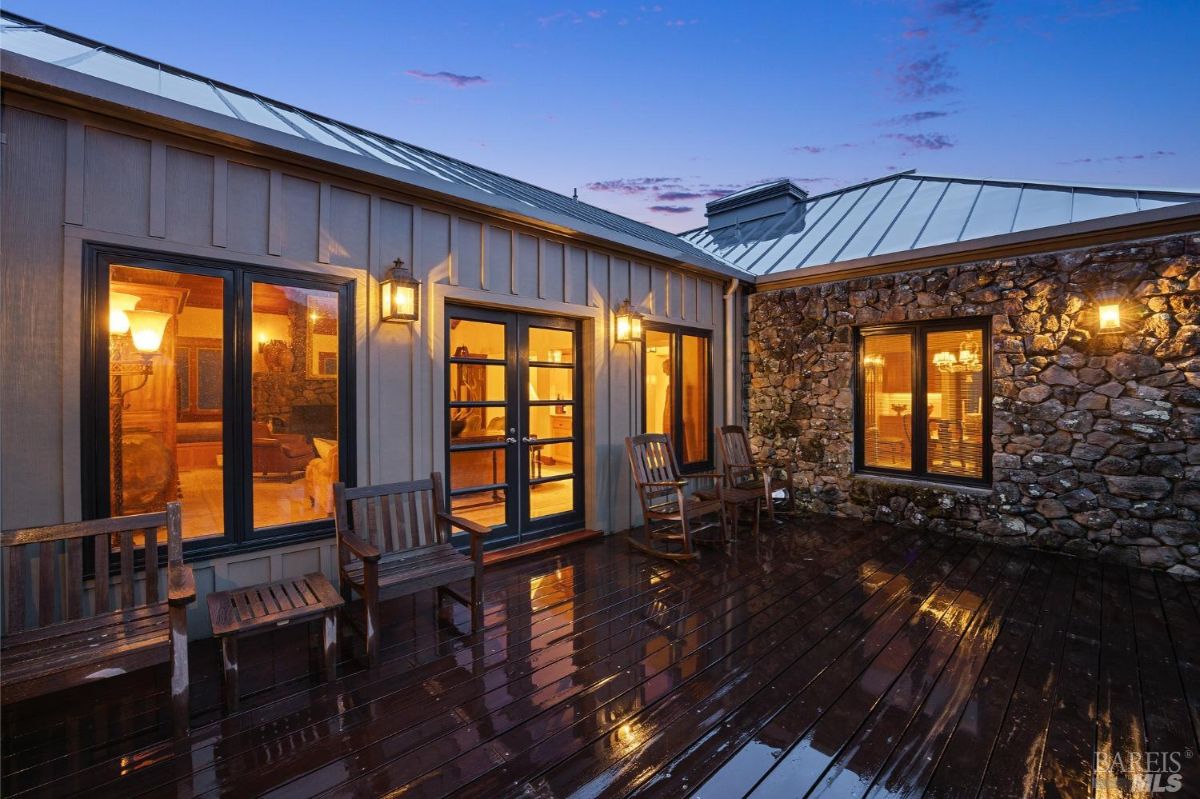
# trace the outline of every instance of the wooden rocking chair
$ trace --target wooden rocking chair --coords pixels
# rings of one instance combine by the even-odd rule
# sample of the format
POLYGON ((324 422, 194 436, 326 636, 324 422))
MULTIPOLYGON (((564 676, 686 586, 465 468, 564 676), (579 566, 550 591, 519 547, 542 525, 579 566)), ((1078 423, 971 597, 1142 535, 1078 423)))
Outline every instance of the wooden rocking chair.
MULTIPOLYGON (((719 426, 716 431, 721 454, 727 492, 735 498, 747 492, 762 500, 771 522, 776 523, 776 513, 790 514, 795 512, 795 493, 792 470, 789 466, 779 467, 763 466, 755 463, 751 454, 747 433, 743 427, 735 425, 719 426), (781 500, 773 495, 781 489, 786 493, 781 500), (776 469, 784 471, 783 477, 771 474, 776 469)), ((756 502, 755 526, 757 531, 759 506, 756 502)))
POLYGON ((729 539, 721 474, 717 472, 694 473, 682 478, 668 436, 661 434, 646 434, 624 439, 642 510, 644 536, 641 542, 631 535, 627 538, 631 545, 652 555, 675 559, 689 559, 699 557, 693 546, 695 534, 720 527, 720 544, 729 539), (709 478, 714 481, 716 497, 704 498, 687 492, 688 479, 709 478), (680 551, 674 552, 665 548, 671 541, 680 544, 680 551), (703 517, 716 515, 716 521, 699 522, 703 517))

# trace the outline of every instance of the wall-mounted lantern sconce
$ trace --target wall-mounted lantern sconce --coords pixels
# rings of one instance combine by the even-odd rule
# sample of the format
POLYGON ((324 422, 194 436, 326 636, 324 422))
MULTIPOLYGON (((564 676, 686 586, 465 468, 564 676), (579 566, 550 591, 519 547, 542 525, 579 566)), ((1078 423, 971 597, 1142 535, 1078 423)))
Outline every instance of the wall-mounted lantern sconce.
POLYGON ((635 310, 627 297, 615 311, 616 323, 616 341, 623 343, 633 343, 643 341, 643 315, 635 310))
POLYGON ((1097 332, 1102 333, 1114 333, 1122 331, 1122 319, 1121 308, 1124 292, 1120 287, 1113 286, 1096 293, 1094 298, 1096 306, 1097 320, 1097 332))
POLYGON ((386 322, 416 322, 419 318, 420 283, 404 265, 402 259, 397 258, 381 282, 381 319, 386 322))

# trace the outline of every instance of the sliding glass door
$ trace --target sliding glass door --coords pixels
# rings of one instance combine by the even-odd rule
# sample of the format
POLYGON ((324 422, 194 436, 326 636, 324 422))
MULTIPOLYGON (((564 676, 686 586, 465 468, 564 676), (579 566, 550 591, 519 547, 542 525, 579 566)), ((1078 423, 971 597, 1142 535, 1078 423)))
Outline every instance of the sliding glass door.
POLYGON ((512 544, 550 533, 576 529, 583 524, 582 479, 578 469, 582 460, 578 358, 578 325, 573 320, 453 306, 447 312, 446 425, 446 460, 452 512, 495 529, 490 545, 512 544))

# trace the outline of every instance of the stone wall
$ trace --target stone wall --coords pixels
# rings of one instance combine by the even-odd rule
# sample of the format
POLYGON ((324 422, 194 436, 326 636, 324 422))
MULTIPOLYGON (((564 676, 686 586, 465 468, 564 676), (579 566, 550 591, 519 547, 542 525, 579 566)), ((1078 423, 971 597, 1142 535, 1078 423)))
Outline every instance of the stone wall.
POLYGON ((315 405, 336 407, 338 399, 338 380, 306 377, 302 372, 261 372, 253 374, 253 398, 255 419, 261 421, 277 418, 289 423, 293 407, 315 405))
POLYGON ((1167 570, 1181 577, 1200 577, 1200 260, 1200 235, 1186 235, 1025 257, 986 261, 758 293, 751 297, 748 331, 749 421, 753 446, 764 460, 795 463, 802 500, 813 511, 926 527, 951 534, 1001 540, 1167 570), (991 316, 993 342, 993 485, 976 489, 919 481, 853 474, 852 330, 857 326, 928 319, 991 316), (1092 292, 1113 283, 1125 286, 1124 333, 1097 335, 1092 292))

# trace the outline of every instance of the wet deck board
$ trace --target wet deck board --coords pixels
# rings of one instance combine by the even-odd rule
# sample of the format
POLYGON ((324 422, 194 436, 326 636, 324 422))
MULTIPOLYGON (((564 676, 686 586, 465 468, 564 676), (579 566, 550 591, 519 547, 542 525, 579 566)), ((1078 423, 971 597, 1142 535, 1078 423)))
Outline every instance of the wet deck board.
POLYGON ((616 539, 589 541, 488 568, 484 632, 471 637, 460 609, 452 623, 436 618, 431 596, 388 603, 383 663, 368 671, 353 656, 361 646, 345 636, 338 680, 320 684, 312 660, 313 631, 295 627, 247 640, 241 654, 245 708, 229 718, 221 716, 218 653, 211 640, 192 644, 193 733, 171 741, 160 674, 148 671, 5 708, 0 787, 3 796, 379 796, 547 797, 586 796, 1087 796, 1129 792, 1131 781, 1092 773, 1096 759, 1149 751, 1180 752, 1184 790, 1200 785, 1200 589, 1148 572, 880 526, 821 520, 773 529, 723 550, 706 549, 699 563, 661 562, 631 551, 616 539))

